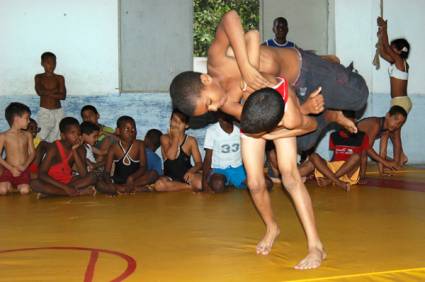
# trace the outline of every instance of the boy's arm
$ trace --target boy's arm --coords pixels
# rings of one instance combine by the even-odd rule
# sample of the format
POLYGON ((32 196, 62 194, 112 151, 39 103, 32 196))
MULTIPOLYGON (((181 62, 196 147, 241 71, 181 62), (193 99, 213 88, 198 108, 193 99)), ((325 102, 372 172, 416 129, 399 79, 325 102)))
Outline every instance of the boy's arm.
MULTIPOLYGON (((7 162, 0 156, 0 165, 4 167, 8 170, 14 175, 20 176, 20 171, 16 168, 13 166, 12 166, 7 162)), ((6 134, 0 133, 0 155, 3 150, 5 142, 5 135, 6 134)))
POLYGON ((365 182, 364 180, 367 167, 367 151, 362 151, 360 157, 361 155, 360 166, 360 175, 359 184, 365 184, 365 182))
POLYGON ((375 130, 367 132, 368 137, 370 142, 369 144, 369 148, 367 151, 368 156, 372 158, 374 160, 389 168, 389 169, 393 169, 397 168, 397 167, 396 163, 392 161, 388 161, 384 159, 374 150, 373 146, 376 139, 377 131, 377 129, 375 129, 375 130))
MULTIPOLYGON (((387 160, 387 149, 389 136, 388 133, 386 133, 381 136, 379 150, 379 155, 382 159, 387 160)), ((384 166, 380 161, 378 164, 378 170, 380 175, 383 175, 384 173, 384 166)))
POLYGON ((379 25, 378 35, 380 40, 378 42, 379 46, 378 47, 380 55, 383 59, 392 64, 392 63, 397 62, 400 58, 391 48, 389 44, 387 29, 387 21, 380 17, 378 17, 377 21, 378 27, 379 25))
POLYGON ((137 140, 139 149, 139 153, 138 157, 139 163, 140 165, 138 170, 128 177, 127 181, 128 185, 130 181, 130 183, 144 174, 145 174, 146 170, 146 163, 145 146, 143 141, 139 140, 137 140))
POLYGON ((85 160, 86 158, 86 148, 80 144, 79 146, 75 145, 72 148, 72 155, 78 172, 81 177, 83 177, 87 175, 87 168, 85 160))
POLYGON ((35 149, 34 146, 33 139, 31 133, 27 132, 26 131, 26 136, 28 144, 28 156, 27 160, 23 166, 23 170, 25 170, 33 161, 36 155, 35 149))
POLYGON ((64 77, 60 75, 57 75, 58 83, 58 89, 55 91, 50 95, 49 96, 55 99, 61 100, 65 100, 66 98, 66 91, 64 77))
POLYGON ((394 132, 391 133, 393 137, 392 139, 393 147, 393 158, 396 163, 400 165, 402 149, 401 136, 401 127, 394 132))
POLYGON ((171 133, 172 128, 169 135, 162 135, 160 139, 161 147, 161 149, 164 159, 168 159, 172 160, 176 159, 179 146, 179 138, 171 133))
POLYGON ((306 134, 313 131, 317 129, 317 124, 316 120, 312 117, 302 115, 302 127, 290 130, 283 127, 279 127, 269 133, 267 133, 261 136, 263 138, 267 140, 275 140, 281 138, 295 137, 298 136, 306 134))
POLYGON ((103 177, 104 175, 103 180, 107 182, 111 182, 110 174, 111 174, 113 160, 115 152, 114 147, 116 145, 112 145, 108 153, 106 160, 104 172, 103 177))
MULTIPOLYGON (((269 82, 264 78, 250 62, 245 41, 244 31, 242 27, 240 18, 236 11, 233 10, 226 13, 223 17, 219 25, 218 25, 215 37, 208 52, 208 59, 213 66, 221 63, 221 59, 225 57, 227 49, 230 45, 233 50, 238 66, 243 78, 252 89, 260 89, 269 86, 269 82)), ((255 61, 251 63, 255 65, 255 61)))
POLYGON ((72 188, 66 185, 55 180, 48 175, 48 171, 52 165, 52 161, 55 157, 58 158, 59 153, 55 145, 49 145, 47 151, 46 156, 41 162, 41 164, 39 170, 39 179, 58 188, 63 190, 69 194, 73 194, 68 192, 72 189, 72 188))
POLYGON ((202 170, 202 187, 204 192, 207 192, 212 191, 212 190, 208 182, 208 178, 211 170, 211 166, 213 150, 205 148, 205 153, 202 170))
POLYGON ((198 172, 202 167, 202 158, 199 149, 198 144, 196 138, 192 137, 189 139, 193 140, 191 142, 191 153, 194 163, 194 165, 189 171, 192 173, 198 172))

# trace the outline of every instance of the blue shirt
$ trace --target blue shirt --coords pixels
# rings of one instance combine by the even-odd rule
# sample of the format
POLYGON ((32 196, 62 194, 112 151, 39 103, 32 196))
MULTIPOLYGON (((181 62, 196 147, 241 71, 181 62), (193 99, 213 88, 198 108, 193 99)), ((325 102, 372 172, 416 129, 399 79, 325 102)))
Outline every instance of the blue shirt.
POLYGON ((293 42, 289 41, 287 41, 283 44, 281 44, 277 42, 273 39, 269 39, 265 41, 265 44, 270 47, 279 48, 294 48, 295 46, 295 44, 293 42))
POLYGON ((158 174, 159 175, 163 175, 162 162, 160 157, 154 152, 149 148, 145 148, 145 151, 147 163, 147 170, 155 170, 158 174))

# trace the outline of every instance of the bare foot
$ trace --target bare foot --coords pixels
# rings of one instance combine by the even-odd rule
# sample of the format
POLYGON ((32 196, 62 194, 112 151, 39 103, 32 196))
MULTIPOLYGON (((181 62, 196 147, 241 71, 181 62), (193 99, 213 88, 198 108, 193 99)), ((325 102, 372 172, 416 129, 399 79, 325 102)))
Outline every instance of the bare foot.
POLYGON ((95 186, 89 186, 91 187, 84 188, 79 190, 79 194, 82 195, 88 195, 95 196, 97 192, 95 188, 93 187, 95 186))
POLYGON ((341 111, 337 111, 337 115, 336 122, 342 126, 346 129, 351 133, 357 133, 358 130, 354 122, 346 117, 345 117, 341 111))
POLYGON ((265 255, 269 254, 273 245, 275 239, 279 236, 280 232, 279 226, 275 225, 274 227, 268 228, 267 229, 266 233, 262 240, 257 244, 256 249, 257 254, 265 255))
POLYGON ((350 186, 349 183, 343 182, 344 181, 339 181, 335 183, 336 186, 341 188, 347 192, 351 191, 350 190, 350 186))
POLYGON ((294 267, 295 269, 302 270, 313 269, 317 268, 321 265, 322 261, 326 259, 327 254, 326 253, 323 249, 319 248, 312 248, 311 250, 310 248, 308 255, 295 266, 294 267))
POLYGON ((327 178, 320 177, 316 179, 318 186, 321 187, 329 186, 332 182, 331 180, 327 178))
POLYGON ((404 152, 403 151, 401 155, 400 164, 398 165, 402 166, 406 165, 408 163, 408 159, 404 152))

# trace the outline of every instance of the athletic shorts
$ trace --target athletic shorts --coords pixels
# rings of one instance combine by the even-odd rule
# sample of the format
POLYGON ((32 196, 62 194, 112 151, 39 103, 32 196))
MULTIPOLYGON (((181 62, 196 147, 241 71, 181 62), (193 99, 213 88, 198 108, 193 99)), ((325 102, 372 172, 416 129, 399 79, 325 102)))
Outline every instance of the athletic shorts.
POLYGON ((30 172, 28 168, 17 177, 14 177, 10 171, 6 168, 3 168, 4 170, 2 175, 0 175, 0 182, 7 182, 11 183, 12 186, 17 187, 17 186, 30 183, 30 172))
MULTIPOLYGON (((354 185, 358 183, 359 180, 360 168, 359 166, 354 173, 350 176, 347 175, 347 174, 340 177, 339 180, 351 184, 349 185, 354 185)), ((334 161, 330 162, 327 162, 327 165, 332 172, 335 173, 340 169, 345 162, 346 161, 334 161)), ((316 178, 324 178, 323 174, 316 169, 315 169, 314 173, 316 178)))
POLYGON ((234 168, 230 166, 224 169, 217 168, 213 168, 211 174, 219 174, 224 175, 226 179, 226 184, 224 185, 231 185, 238 189, 246 189, 247 187, 245 182, 247 177, 246 178, 246 173, 243 165, 234 168))

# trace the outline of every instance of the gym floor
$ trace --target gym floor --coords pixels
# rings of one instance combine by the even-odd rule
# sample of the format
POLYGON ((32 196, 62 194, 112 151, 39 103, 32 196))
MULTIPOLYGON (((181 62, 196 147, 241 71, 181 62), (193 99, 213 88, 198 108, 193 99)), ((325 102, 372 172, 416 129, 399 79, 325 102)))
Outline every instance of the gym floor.
POLYGON ((271 194, 274 211, 281 228, 281 234, 269 256, 259 256, 255 254, 255 245, 264 233, 264 226, 252 203, 248 191, 233 191, 221 194, 151 193, 114 197, 99 195, 94 197, 68 198, 46 198, 38 200, 35 195, 25 196, 14 195, 0 198, 0 281, 221 281, 425 281, 425 168, 408 167, 391 177, 382 177, 373 172, 368 173, 368 186, 353 186, 349 193, 334 187, 322 188, 311 182, 306 183, 313 201, 319 233, 329 256, 318 270, 298 271, 292 268, 306 253, 306 239, 290 199, 281 187, 276 184, 271 194))

